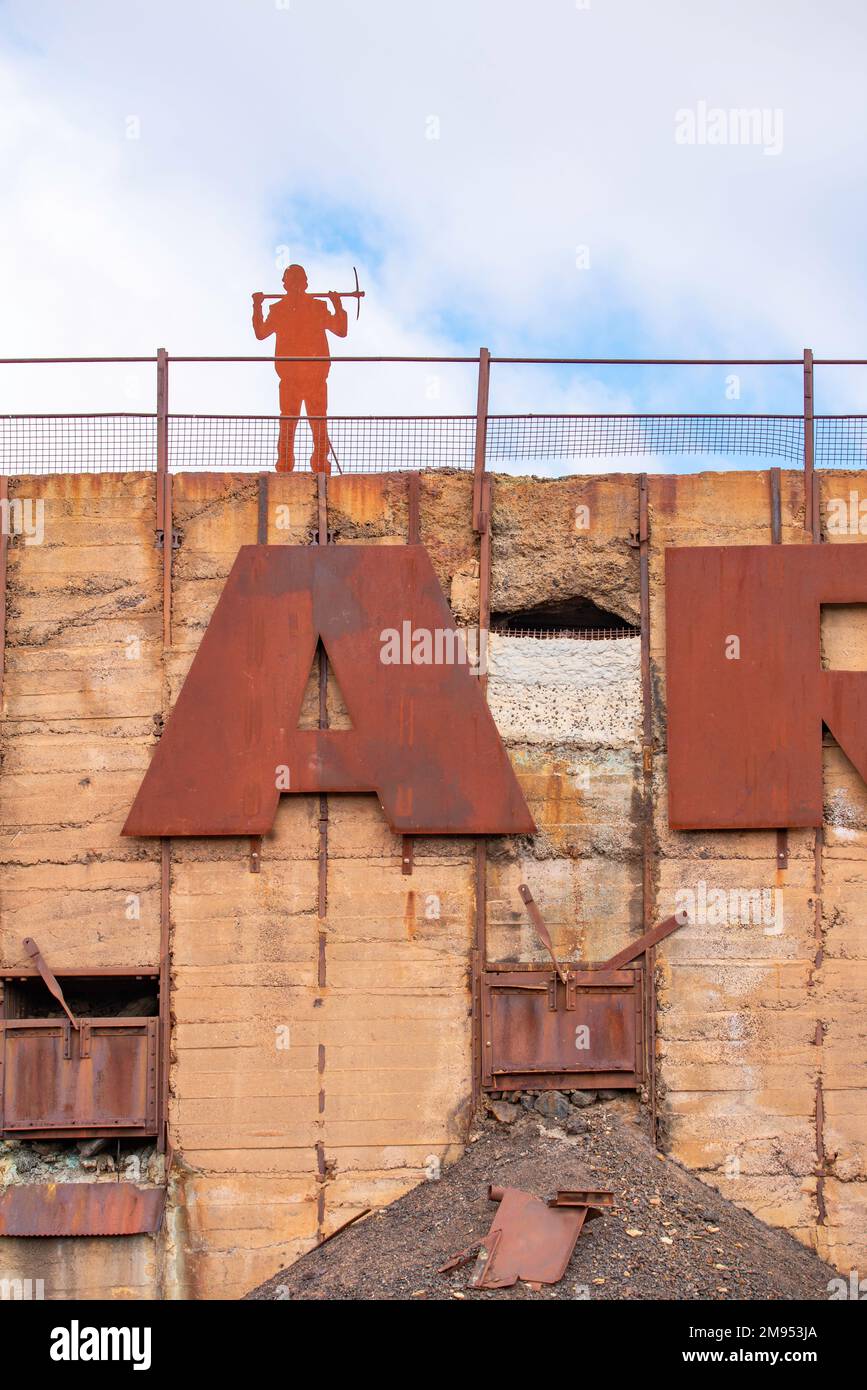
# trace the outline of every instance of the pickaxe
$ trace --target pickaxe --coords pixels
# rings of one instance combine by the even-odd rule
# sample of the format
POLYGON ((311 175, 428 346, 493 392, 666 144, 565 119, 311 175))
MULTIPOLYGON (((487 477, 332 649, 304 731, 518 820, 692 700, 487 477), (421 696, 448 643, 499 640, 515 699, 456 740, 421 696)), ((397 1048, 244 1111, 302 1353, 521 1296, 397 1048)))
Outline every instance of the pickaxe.
MULTIPOLYGON (((355 290, 343 292, 335 292, 339 298, 355 298, 357 303, 357 320, 360 316, 360 301, 365 295, 365 291, 360 290, 357 270, 353 265, 353 271, 355 279, 355 290)), ((310 297, 326 299, 330 297, 330 292, 317 292, 305 291, 310 297)), ((285 291, 278 293, 263 294, 263 300, 280 299, 285 297, 285 291)))

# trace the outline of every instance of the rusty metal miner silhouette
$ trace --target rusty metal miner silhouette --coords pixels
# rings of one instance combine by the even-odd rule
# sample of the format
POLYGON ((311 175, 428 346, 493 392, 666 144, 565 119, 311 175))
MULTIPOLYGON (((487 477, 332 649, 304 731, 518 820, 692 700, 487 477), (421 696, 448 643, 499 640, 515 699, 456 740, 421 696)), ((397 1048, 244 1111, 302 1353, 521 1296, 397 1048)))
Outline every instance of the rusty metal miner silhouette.
POLYGON ((313 439, 311 467, 314 472, 330 473, 329 451, 333 453, 327 429, 327 379, 330 368, 330 354, 326 333, 345 338, 348 330, 347 316, 341 300, 355 297, 359 310, 364 291, 359 290, 357 271, 355 291, 309 292, 306 272, 300 264, 287 266, 282 277, 285 295, 253 293, 253 330, 259 341, 276 334, 275 357, 319 358, 319 361, 274 361, 279 380, 280 420, 276 471, 290 471, 295 467, 294 441, 302 403, 305 408, 313 439), (276 300, 263 318, 263 302, 267 299, 276 300), (330 300, 331 311, 322 300, 330 300))

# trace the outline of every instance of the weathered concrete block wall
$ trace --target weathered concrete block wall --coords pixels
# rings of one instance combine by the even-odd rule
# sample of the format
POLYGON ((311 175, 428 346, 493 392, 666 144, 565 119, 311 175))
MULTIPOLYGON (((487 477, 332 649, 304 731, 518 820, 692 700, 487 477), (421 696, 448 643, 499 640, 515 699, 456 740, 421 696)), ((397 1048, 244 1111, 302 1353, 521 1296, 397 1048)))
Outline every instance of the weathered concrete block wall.
MULTIPOLYGON (((640 664, 636 639, 606 641, 496 636, 491 637, 490 703, 539 830, 531 841, 490 841, 488 875, 488 944, 490 960, 547 961, 544 950, 531 928, 517 892, 524 880, 543 907, 556 951, 569 959, 604 959, 642 931, 641 825, 635 814, 641 755, 640 664)), ((514 612, 548 602, 582 596, 633 624, 639 620, 638 554, 630 542, 637 525, 637 484, 634 477, 611 475, 601 478, 567 478, 555 482, 503 477, 495 481, 492 547, 492 611, 514 612), (577 524, 582 507, 590 516, 589 528, 577 524)))
MULTIPOLYGON (((0 1242, 0 1268, 46 1279, 46 1294, 237 1297, 364 1208, 388 1201, 460 1152, 470 1105, 474 847, 468 839, 418 839, 412 877, 401 874, 401 848, 372 797, 329 797, 328 914, 317 915, 318 799, 284 796, 257 875, 250 872, 246 840, 174 840, 171 847, 172 1049, 170 1119, 174 1154, 166 1229, 159 1239, 0 1242)), ((769 1222, 786 1225, 846 1269, 867 1263, 867 1027, 863 1024, 867 965, 861 909, 867 895, 867 790, 836 746, 826 747, 826 827, 817 900, 812 831, 791 833, 789 870, 776 870, 774 834, 675 834, 666 826, 664 546, 770 541, 769 475, 746 473, 650 478, 654 914, 669 915, 678 890, 707 886, 781 888, 785 928, 776 935, 750 923, 689 926, 659 950, 659 1083, 664 1142, 676 1156, 769 1222), (817 1142, 817 1097, 825 1123, 817 1142)), ((10 493, 45 500, 45 543, 10 546, 0 812, 0 947, 4 966, 22 963, 21 937, 34 934, 53 966, 155 966, 159 956, 160 846, 121 838, 122 823, 240 545, 257 539, 258 480, 247 475, 176 475, 173 521, 181 536, 172 571, 172 647, 162 648, 162 558, 154 543, 154 477, 117 475, 10 480, 10 493)), ((488 698, 540 831, 538 836, 488 841, 488 943, 491 960, 543 960, 516 891, 526 879, 543 909, 558 950, 571 959, 603 959, 643 930, 642 706, 637 638, 600 642, 493 636, 488 698)), ((637 478, 611 475, 547 481, 497 477, 493 486, 492 609, 496 613, 579 596, 638 623, 637 478), (588 507, 590 527, 576 527, 576 508, 588 507)), ((421 535, 459 621, 477 622, 479 558, 468 477, 433 473, 421 478, 421 535)), ((339 544, 403 544, 409 522, 404 478, 368 476, 329 479, 329 523, 339 544)), ((316 524, 314 479, 293 475, 269 479, 268 542, 303 544, 316 524)), ((867 632, 835 615, 824 638, 836 657, 865 665, 867 632)), ((783 473, 784 541, 804 543, 801 477, 783 473)), ((26 1181, 13 1149, 0 1153, 0 1180, 26 1181)), ((859 483, 843 475, 823 480, 826 498, 859 483)), ((338 692, 330 687, 332 722, 346 724, 338 692)), ((316 686, 312 680, 301 722, 315 718, 316 686)))
MULTIPOLYGON (((317 917, 319 799, 283 797, 273 832, 263 841, 261 873, 248 872, 246 841, 175 841, 172 874, 175 1046, 172 1086, 175 1141, 184 1160, 177 1233, 189 1292, 209 1296, 243 1292, 363 1209, 387 1202, 423 1178, 431 1157, 440 1163, 460 1150, 471 1087, 467 968, 470 947, 473 885, 470 844, 429 841, 418 846, 412 878, 401 875, 401 840, 390 832, 374 797, 330 797, 327 917, 317 917), (439 899, 438 916, 427 917, 424 904, 432 893, 439 899)), ((174 483, 174 516, 182 538, 174 573, 172 701, 191 662, 239 546, 256 539, 258 484, 250 479, 181 476, 174 483)), ((342 543, 403 544, 408 521, 403 480, 334 478, 329 485, 329 523, 342 543)), ((299 476, 270 479, 268 541, 273 544, 305 544, 316 525, 315 480, 299 476)), ((424 535, 441 578, 472 548, 466 483, 461 506, 440 517, 436 504, 423 506, 424 535)), ((302 722, 313 716, 317 682, 311 681, 302 722)), ((341 724, 332 682, 331 722, 341 724)))
MULTIPOLYGON (((154 546, 154 480, 143 475, 10 480, 10 494, 44 501, 44 543, 10 545, 7 591, 7 640, 0 778, 0 842, 3 846, 0 885, 0 957, 4 965, 29 963, 20 942, 33 935, 48 960, 58 966, 119 968, 156 966, 159 959, 159 872, 153 848, 120 838, 120 830, 153 744, 162 703, 159 555, 154 546)), ((0 1274, 44 1280, 46 1297, 156 1296, 161 1288, 158 1252, 150 1238, 0 1241, 0 1274)), ((0 1151, 0 1181, 29 1179, 32 1155, 0 1151)), ((61 1175, 70 1179, 95 1175, 78 1167, 61 1175)))
MULTIPOLYGON (((860 916, 865 868, 867 790, 833 740, 825 737, 825 824, 817 857, 814 831, 789 832, 789 868, 777 870, 775 832, 673 832, 668 829, 664 756, 656 763, 655 828, 659 852, 658 901, 660 915, 672 911, 675 892, 706 887, 779 890, 781 921, 700 923, 675 935, 662 953, 659 1040, 666 1125, 672 1152, 732 1198, 772 1224, 786 1226, 847 1271, 867 1260, 867 1163, 865 1159, 867 1080, 867 934, 860 916)), ((759 473, 651 479, 651 648, 655 682, 654 725, 659 748, 665 748, 665 624, 663 564, 665 546, 699 544, 765 544, 770 541, 769 476, 759 473)), ((824 654, 843 645, 853 669, 867 669, 867 649, 862 620, 837 613, 823 629, 824 654)), ((796 473, 782 473, 783 543, 804 544, 802 478, 796 473)), ((822 511, 830 500, 864 488, 864 474, 833 473, 822 478, 822 511)), ((860 536, 826 535, 827 543, 864 542, 860 536)))

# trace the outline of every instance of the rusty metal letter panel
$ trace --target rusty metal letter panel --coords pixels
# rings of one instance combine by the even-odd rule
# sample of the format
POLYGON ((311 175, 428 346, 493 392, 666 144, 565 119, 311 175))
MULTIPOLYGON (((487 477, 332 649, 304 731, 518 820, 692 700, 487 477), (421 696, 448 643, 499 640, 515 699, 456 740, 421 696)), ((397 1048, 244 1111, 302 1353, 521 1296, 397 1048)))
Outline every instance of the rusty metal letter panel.
POLYGON ((426 550, 421 545, 394 546, 242 546, 122 832, 145 836, 261 835, 271 829, 280 793, 277 770, 283 768, 289 793, 377 792, 392 830, 405 834, 532 834, 535 827, 479 685, 467 662, 383 662, 385 631, 418 630, 459 636, 426 550), (296 723, 319 636, 322 640, 353 724, 350 730, 299 730, 296 723))
POLYGON ((867 603, 867 545, 831 545, 669 548, 666 552, 666 683, 668 726, 669 820, 675 829, 735 829, 818 826, 822 823, 822 726, 823 720, 863 778, 867 773, 867 673, 821 669, 820 605, 867 603))

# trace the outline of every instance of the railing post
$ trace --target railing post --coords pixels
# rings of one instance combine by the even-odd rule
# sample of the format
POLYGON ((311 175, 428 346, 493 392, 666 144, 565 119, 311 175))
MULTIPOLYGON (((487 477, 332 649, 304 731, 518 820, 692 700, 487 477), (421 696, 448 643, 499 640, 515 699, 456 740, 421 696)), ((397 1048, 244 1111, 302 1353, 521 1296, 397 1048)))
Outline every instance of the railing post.
POLYGON ((165 532, 165 496, 164 479, 168 472, 168 355, 166 349, 160 347, 157 351, 156 447, 157 487, 156 498, 157 520, 157 531, 161 533, 165 532))
POLYGON ((479 535, 487 529, 488 519, 483 510, 483 479, 485 471, 490 372, 490 351, 482 346, 479 355, 479 365, 476 422, 474 464, 473 507, 473 528, 479 535))
POLYGON ((803 404, 804 426, 804 478, 805 500, 805 530, 811 533, 813 540, 819 540, 819 519, 817 502, 814 493, 814 404, 813 353, 811 349, 805 348, 803 354, 803 404))
MULTIPOLYGON (((171 586, 172 526, 170 476, 168 472, 168 354, 164 347, 157 347, 157 544, 163 548, 163 664, 165 668, 165 654, 171 645, 171 586)), ((163 1154, 171 1149, 168 1133, 168 1073, 170 1069, 171 1019, 171 840, 160 840, 160 1082, 160 1132, 157 1139, 157 1151, 163 1154)))
POLYGON ((172 558, 174 541, 171 493, 171 478, 168 468, 168 357, 166 349, 160 348, 157 353, 157 450, 156 503, 157 543, 162 547, 163 565, 163 642, 165 647, 171 646, 171 606, 172 558))
MULTIPOLYGON (((164 676, 167 651, 171 644, 171 595, 173 532, 170 480, 168 469, 168 355, 166 349, 160 347, 157 351, 156 488, 156 515, 157 543, 162 547, 162 654, 164 676)), ((170 1146, 168 1113, 169 1101, 171 953, 171 839, 164 836, 161 840, 160 877, 159 1046, 160 1058, 159 1092, 160 1102, 160 1125, 157 1150, 166 1154, 170 1146)))

